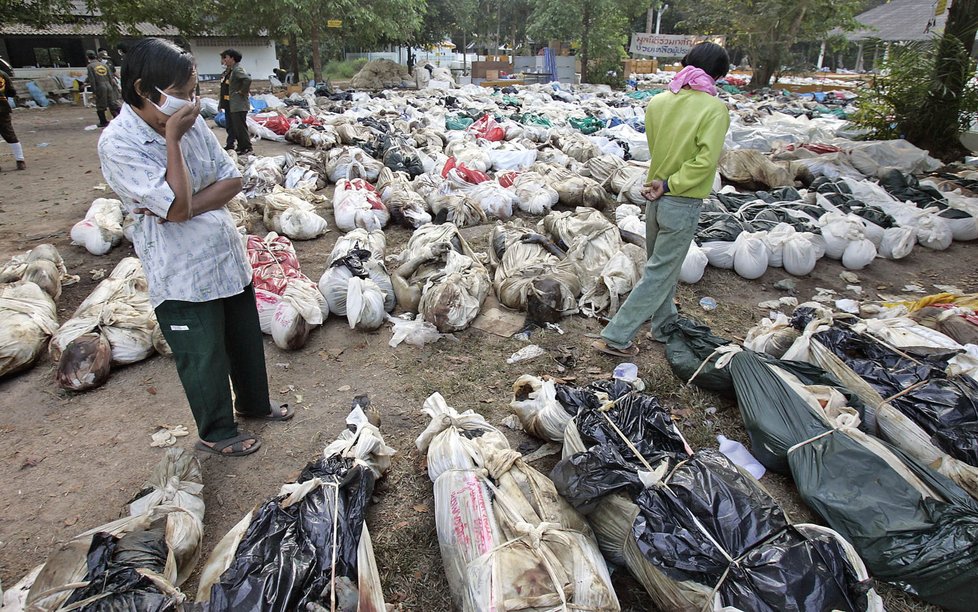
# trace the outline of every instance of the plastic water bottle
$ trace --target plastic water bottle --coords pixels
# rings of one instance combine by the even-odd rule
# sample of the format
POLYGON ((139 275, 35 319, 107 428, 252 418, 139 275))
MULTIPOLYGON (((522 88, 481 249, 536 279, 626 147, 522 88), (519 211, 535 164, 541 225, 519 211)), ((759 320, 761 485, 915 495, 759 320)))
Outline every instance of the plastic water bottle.
POLYGON ((636 390, 640 391, 644 390, 644 382, 638 376, 638 368, 636 364, 628 362, 617 364, 613 372, 613 377, 628 383, 633 386, 636 390))
POLYGON ((750 451, 739 442, 729 439, 722 435, 718 435, 719 451, 735 464, 743 468, 748 472, 756 479, 760 479, 766 472, 765 467, 757 461, 750 451))
POLYGON ((703 297, 699 302, 700 306, 707 311, 711 311, 716 309, 718 304, 714 298, 710 297, 703 297))

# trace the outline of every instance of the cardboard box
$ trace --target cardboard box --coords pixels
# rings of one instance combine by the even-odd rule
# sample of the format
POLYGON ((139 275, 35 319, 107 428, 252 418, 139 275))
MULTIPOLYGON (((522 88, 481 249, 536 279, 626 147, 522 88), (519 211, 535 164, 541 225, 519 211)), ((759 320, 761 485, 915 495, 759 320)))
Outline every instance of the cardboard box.
POLYGON ((287 95, 291 95, 293 93, 300 93, 304 89, 299 85, 293 84, 287 86, 287 90, 286 91, 287 95))
POLYGON ((487 80, 497 80, 499 77, 499 70, 495 69, 487 69, 485 77, 487 80))

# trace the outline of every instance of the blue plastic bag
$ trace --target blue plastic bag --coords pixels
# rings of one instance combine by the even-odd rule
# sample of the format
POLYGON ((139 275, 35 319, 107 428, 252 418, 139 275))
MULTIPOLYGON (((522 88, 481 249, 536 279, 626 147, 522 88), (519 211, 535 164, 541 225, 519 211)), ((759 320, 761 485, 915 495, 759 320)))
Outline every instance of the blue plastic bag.
POLYGON ((41 89, 34 81, 29 81, 27 84, 27 88, 35 102, 42 107, 46 107, 51 104, 44 92, 41 89))
POLYGON ((214 120, 216 124, 220 127, 226 127, 226 115, 223 109, 214 116, 214 120))
POLYGON ((251 112, 260 112, 267 109, 269 104, 263 100, 258 98, 250 97, 251 112))

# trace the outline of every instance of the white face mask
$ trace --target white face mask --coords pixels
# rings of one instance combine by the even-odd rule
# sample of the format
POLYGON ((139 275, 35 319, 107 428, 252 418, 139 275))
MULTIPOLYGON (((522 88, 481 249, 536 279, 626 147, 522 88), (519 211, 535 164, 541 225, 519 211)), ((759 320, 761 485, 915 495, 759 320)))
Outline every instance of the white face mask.
POLYGON ((154 104, 159 111, 167 116, 171 116, 180 109, 186 106, 194 103, 194 99, 188 100, 175 97, 164 92, 158 88, 155 89, 165 98, 162 105, 154 104))

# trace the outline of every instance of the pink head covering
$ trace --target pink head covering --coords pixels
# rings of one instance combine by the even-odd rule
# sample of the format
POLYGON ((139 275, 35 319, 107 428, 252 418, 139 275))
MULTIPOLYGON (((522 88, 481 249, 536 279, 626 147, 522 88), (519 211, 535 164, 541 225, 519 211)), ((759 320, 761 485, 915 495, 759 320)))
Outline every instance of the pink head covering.
POLYGON ((710 94, 716 96, 718 92, 715 84, 715 80, 700 68, 693 66, 687 66, 680 70, 667 86, 672 93, 678 93, 684 86, 688 86, 692 89, 710 94))

